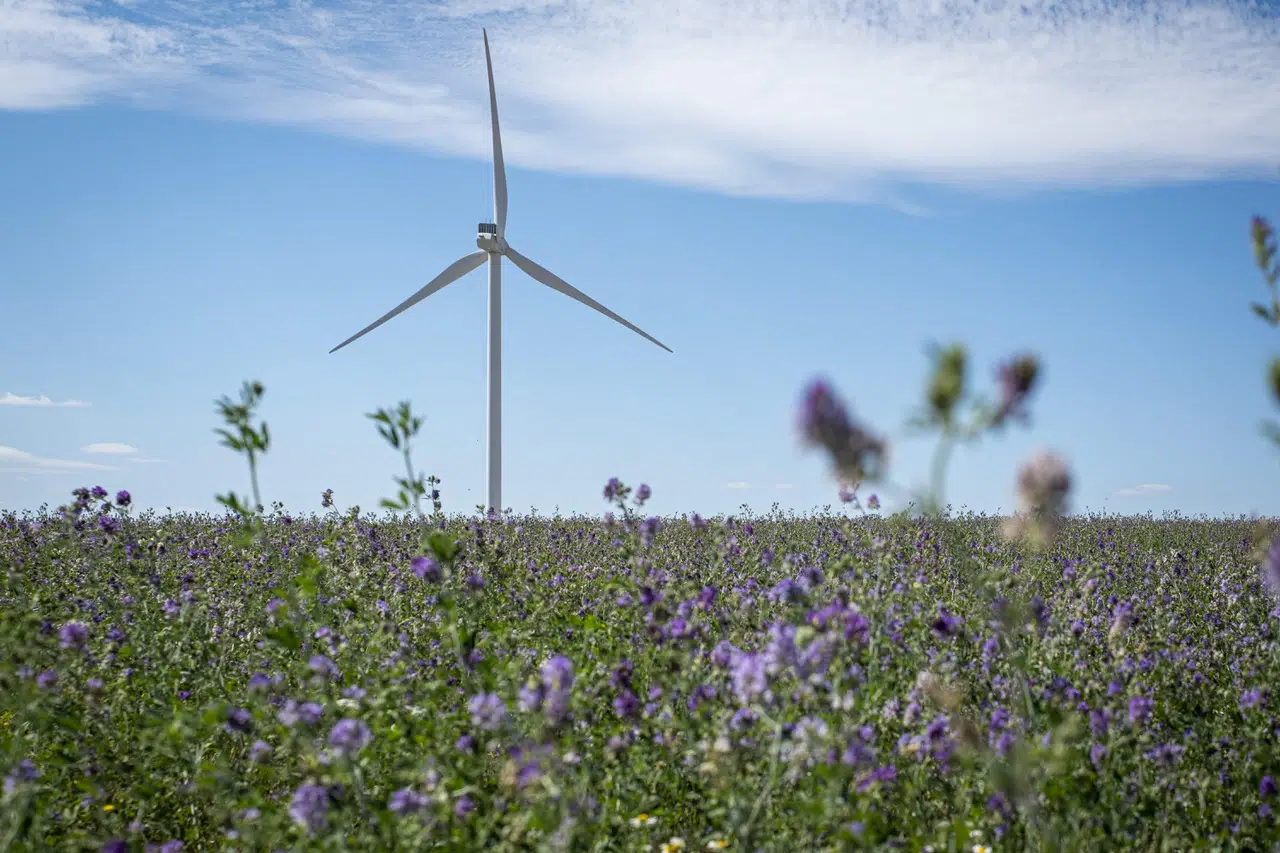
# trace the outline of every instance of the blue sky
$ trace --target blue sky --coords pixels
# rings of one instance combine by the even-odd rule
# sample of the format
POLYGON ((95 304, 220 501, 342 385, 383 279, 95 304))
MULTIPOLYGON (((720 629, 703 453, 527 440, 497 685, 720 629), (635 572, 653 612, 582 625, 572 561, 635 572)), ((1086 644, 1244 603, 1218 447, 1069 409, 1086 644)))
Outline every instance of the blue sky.
MULTIPOLYGON (((416 458, 443 479, 446 509, 468 510, 484 498, 485 283, 478 270, 334 356, 327 352, 474 248, 475 225, 492 210, 481 26, 490 31, 508 168, 511 244, 670 346, 674 356, 504 265, 504 502, 517 510, 600 512, 607 477, 652 484, 656 512, 810 509, 837 501, 824 459, 798 445, 793 416, 805 381, 827 375, 864 421, 894 437, 921 396, 929 341, 968 343, 976 390, 990 389, 996 361, 1028 348, 1046 365, 1031 427, 986 440, 956 456, 947 497, 955 507, 1009 511, 1018 461, 1043 446, 1063 453, 1076 475, 1075 509, 1226 515, 1279 512, 1273 455, 1256 428, 1273 411, 1262 376, 1280 336, 1249 315, 1247 303, 1266 295, 1247 248, 1248 217, 1280 210, 1280 33, 1273 18, 1237 4, 999 4, 665 0, 277 3, 16 0, 0 10, 0 507, 56 506, 78 484, 131 489, 142 506, 211 509, 215 492, 248 487, 244 466, 216 442, 213 400, 258 377, 275 445, 261 469, 264 496, 297 511, 318 508, 320 491, 368 508, 390 492, 399 461, 362 414, 407 398, 428 417, 416 458)), ((931 444, 911 439, 894 444, 893 478, 907 488, 924 483, 931 444)))

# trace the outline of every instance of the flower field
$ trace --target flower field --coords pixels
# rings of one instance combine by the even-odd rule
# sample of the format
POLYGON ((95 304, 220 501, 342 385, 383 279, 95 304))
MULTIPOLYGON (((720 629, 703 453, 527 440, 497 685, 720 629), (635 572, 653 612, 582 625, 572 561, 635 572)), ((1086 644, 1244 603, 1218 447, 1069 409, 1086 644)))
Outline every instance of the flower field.
POLYGON ((357 510, 291 518, 278 511, 245 528, 232 516, 129 516, 129 495, 84 491, 59 515, 2 517, 0 555, 4 573, 0 673, 0 756, 5 772, 0 843, 9 850, 935 850, 1272 850, 1280 839, 1276 826, 1276 613, 1259 574, 1250 523, 1114 518, 1071 519, 1049 549, 1024 549, 1002 537, 998 519, 877 517, 643 518, 640 497, 614 481, 607 489, 620 511, 613 518, 376 519, 357 510))
MULTIPOLYGON (((321 494, 319 516, 264 509, 257 476, 271 436, 254 418, 265 390, 256 382, 218 401, 223 445, 246 459, 252 496, 219 495, 224 515, 135 515, 129 492, 82 487, 57 511, 0 514, 0 851, 642 851, 1195 851, 1279 851, 1278 803, 1280 542, 1273 522, 1068 515, 1072 476, 1062 457, 1044 451, 1024 462, 1015 484, 1019 512, 1009 518, 950 515, 942 496, 948 459, 957 447, 1027 420, 1040 363, 1025 353, 998 366, 993 400, 972 395, 965 347, 939 347, 912 430, 938 435, 929 488, 900 513, 882 518, 877 497, 857 498, 862 482, 888 487, 888 442, 856 419, 824 380, 804 392, 797 427, 806 445, 824 450, 853 514, 661 518, 645 514, 651 488, 607 482, 604 517, 445 516, 437 479, 416 473, 410 446, 424 421, 405 404, 369 415, 404 467, 382 515, 336 507, 332 489, 321 494)), ((1271 298, 1252 312, 1280 328, 1280 253, 1270 223, 1255 217, 1250 236, 1271 298)), ((1280 403, 1280 356, 1266 373, 1274 403, 1280 403)), ((1262 433, 1280 447, 1280 424, 1265 422, 1262 433)))

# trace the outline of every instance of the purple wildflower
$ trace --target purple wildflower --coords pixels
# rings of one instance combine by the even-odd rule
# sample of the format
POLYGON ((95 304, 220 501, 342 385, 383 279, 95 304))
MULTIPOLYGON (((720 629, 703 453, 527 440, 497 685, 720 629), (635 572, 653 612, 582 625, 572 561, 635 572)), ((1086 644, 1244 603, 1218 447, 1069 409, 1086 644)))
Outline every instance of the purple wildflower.
POLYGON ((261 763, 267 760, 273 750, 270 745, 264 741, 258 740, 253 743, 249 750, 249 758, 252 763, 261 763))
POLYGON ((473 696, 469 701, 469 708, 472 724, 485 731, 493 731, 499 729, 505 722, 507 714, 505 705, 498 695, 483 693, 473 696))
POLYGON ((59 633, 60 647, 64 649, 81 649, 85 646, 88 635, 87 627, 81 622, 72 621, 63 625, 59 633))
POLYGON ((344 718, 336 723, 332 728, 328 737, 328 745, 340 755, 349 757, 354 756, 367 746, 372 739, 372 733, 366 724, 361 720, 350 718, 344 718))
POLYGON ((895 781, 897 777, 896 765, 891 764, 877 768, 862 776, 856 784, 856 790, 861 793, 878 784, 884 786, 895 781))
POLYGON ((623 690, 615 699, 613 703, 614 709, 618 716, 624 718, 632 716, 639 709, 640 703, 638 698, 629 690, 623 690))
POLYGON ((317 654, 312 657, 309 662, 309 668, 319 676, 329 678, 339 675, 339 670, 337 666, 331 659, 324 655, 317 654))
POLYGON ((249 733, 253 727, 253 718, 251 713, 245 709, 241 708, 232 708, 227 711, 225 715, 225 725, 229 731, 240 733, 249 733))
POLYGON ((432 583, 441 581, 442 574, 439 566, 434 559, 428 556, 419 556, 411 559, 411 570, 415 576, 432 583))
POLYGON ((427 807, 430 802, 428 797, 409 788, 403 788, 393 793, 388 804, 388 809, 395 814, 403 815, 413 813, 427 807))
POLYGON ((465 820, 474 809, 475 805, 471 796, 464 794, 455 801, 454 808, 455 816, 460 820, 465 820))
POLYGON ((297 788, 292 798, 289 809, 289 813, 294 822, 309 833, 314 833, 324 828, 327 824, 327 816, 329 805, 329 791, 323 786, 312 783, 304 783, 297 788))
POLYGON ((1128 721, 1130 725, 1140 725, 1146 721, 1150 715, 1154 707, 1153 700, 1148 697, 1142 696, 1135 696, 1130 701, 1128 707, 1128 721))
POLYGON ((952 614, 943 607, 939 606, 938 615, 931 625, 931 629, 935 635, 941 638, 953 637, 960 633, 963 624, 959 617, 952 614))
POLYGON ((768 680, 765 660, 760 654, 740 652, 734 655, 730 663, 730 674, 734 693, 741 704, 747 704, 764 694, 768 687, 768 680))
POLYGON ((811 383, 806 389, 800 413, 798 425, 802 438, 809 445, 823 447, 831 457, 838 474, 848 480, 855 482, 877 474, 887 451, 884 442, 872 436, 852 420, 843 402, 836 397, 827 382, 819 380, 811 383))
POLYGON ((622 488, 622 484, 617 477, 611 477, 605 485, 603 492, 604 499, 611 501, 615 499, 619 494, 622 488))

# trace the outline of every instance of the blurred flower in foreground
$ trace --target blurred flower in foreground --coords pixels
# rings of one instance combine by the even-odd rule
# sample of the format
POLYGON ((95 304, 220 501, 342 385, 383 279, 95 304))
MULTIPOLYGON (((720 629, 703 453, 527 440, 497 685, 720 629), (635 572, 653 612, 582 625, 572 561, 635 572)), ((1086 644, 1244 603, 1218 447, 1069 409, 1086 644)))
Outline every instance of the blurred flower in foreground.
POLYGON ((865 479, 875 479, 880 476, 887 457, 887 445, 883 440, 873 436, 851 418, 843 401, 836 397, 825 380, 817 380, 810 383, 805 392, 798 420, 798 428, 806 445, 823 447, 830 456, 837 475, 849 482, 857 483, 865 479))
POLYGON ((1023 464, 1018 473, 1017 483, 1018 513, 1004 524, 1004 534, 1011 540, 1026 539, 1030 544, 1041 546, 1049 544, 1056 537, 1062 516, 1067 510, 1067 499, 1071 486, 1071 474, 1066 464, 1058 455, 1042 450, 1023 464))
POLYGON ((997 370, 997 380, 1000 391, 1000 398, 995 412, 992 418, 992 426, 999 427, 1011 418, 1024 423, 1028 420, 1028 414, 1025 409, 1025 402, 1034 388, 1039 371, 1039 364, 1036 358, 1030 355, 1020 355, 999 366, 997 370))

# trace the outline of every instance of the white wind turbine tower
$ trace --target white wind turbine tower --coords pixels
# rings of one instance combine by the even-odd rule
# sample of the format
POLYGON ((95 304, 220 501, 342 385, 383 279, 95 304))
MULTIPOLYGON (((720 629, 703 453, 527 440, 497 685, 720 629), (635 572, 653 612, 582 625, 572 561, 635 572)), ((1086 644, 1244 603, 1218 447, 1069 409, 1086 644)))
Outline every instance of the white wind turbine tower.
POLYGON ((479 223, 477 245, 481 250, 458 259, 424 287, 386 314, 330 351, 335 352, 368 333, 488 261, 487 436, 487 474, 488 508, 500 513, 502 509, 501 492, 501 259, 504 255, 533 279, 592 308, 637 333, 668 352, 673 351, 653 337, 517 251, 506 242, 507 192, 497 110, 496 95, 487 33, 483 30, 492 126, 495 223, 479 223))

